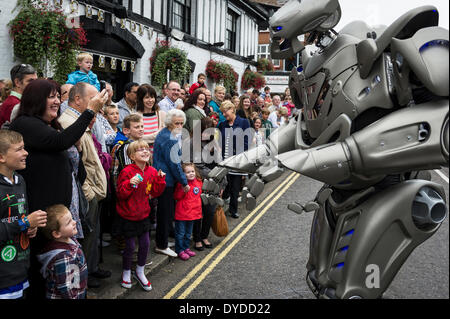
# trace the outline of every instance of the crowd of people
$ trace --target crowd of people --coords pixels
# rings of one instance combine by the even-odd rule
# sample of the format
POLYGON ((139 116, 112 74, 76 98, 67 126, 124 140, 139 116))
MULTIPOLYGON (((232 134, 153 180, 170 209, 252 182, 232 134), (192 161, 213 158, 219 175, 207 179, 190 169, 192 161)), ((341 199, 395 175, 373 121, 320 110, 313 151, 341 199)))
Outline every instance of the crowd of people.
MULTIPOLYGON (((271 131, 286 123, 297 113, 287 89, 283 97, 271 94, 269 86, 262 92, 250 90, 241 96, 229 94, 223 86, 217 85, 212 92, 205 85, 206 75, 199 74, 197 83, 181 85, 175 81, 164 84, 160 96, 150 84, 127 83, 119 103, 112 102, 114 94, 111 84, 100 81, 92 71, 92 55, 81 54, 76 58, 80 69, 68 75, 67 83, 60 84, 50 79, 39 79, 32 65, 18 64, 11 69, 11 80, 0 80, 1 97, 0 104, 0 217, 0 298, 85 298, 88 288, 100 287, 103 279, 112 276, 109 270, 99 268, 101 246, 113 241, 122 256, 123 268, 121 287, 131 288, 133 277, 147 292, 153 288, 144 272, 149 249, 151 231, 155 230, 155 252, 178 258, 184 261, 195 256, 194 250, 202 251, 214 247, 208 239, 217 204, 202 200, 202 182, 219 162, 264 143, 271 131), (215 160, 205 161, 194 149, 192 137, 200 132, 201 153, 206 151, 215 160), (138 247, 136 269, 132 271, 132 259, 136 243, 138 247), (186 131, 190 142, 188 152, 182 147, 186 131), (242 134, 251 127, 251 134, 242 134)), ((239 219, 238 208, 239 195, 247 174, 231 170, 221 186, 220 195, 229 202, 229 215, 239 219)))

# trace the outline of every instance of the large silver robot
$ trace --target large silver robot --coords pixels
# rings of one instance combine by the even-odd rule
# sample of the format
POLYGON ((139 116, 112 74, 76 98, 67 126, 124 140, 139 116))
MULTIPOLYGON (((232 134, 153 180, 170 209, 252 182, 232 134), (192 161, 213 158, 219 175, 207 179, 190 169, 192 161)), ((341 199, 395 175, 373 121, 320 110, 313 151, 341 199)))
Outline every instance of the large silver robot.
POLYGON ((304 204, 294 203, 287 206, 295 212, 314 211, 310 242, 310 254, 307 266, 307 283, 318 298, 380 298, 414 248, 434 234, 446 217, 447 209, 443 187, 430 181, 428 170, 449 165, 449 31, 438 26, 438 12, 434 6, 423 6, 407 12, 387 28, 374 29, 359 20, 343 27, 339 34, 332 29, 340 20, 341 12, 338 0, 291 0, 270 18, 271 58, 284 59, 302 52, 302 66, 292 71, 289 82, 291 94, 300 114, 286 125, 273 132, 266 144, 226 160, 213 170, 204 185, 205 198, 213 201, 218 192, 218 184, 230 168, 255 174, 244 187, 247 209, 253 209, 265 183, 279 177, 286 168, 325 183, 314 201, 304 204), (314 44, 320 49, 311 56, 307 54, 303 43, 298 40, 299 35, 305 35, 306 44, 314 44), (371 269, 379 269, 379 283, 367 283, 371 269))

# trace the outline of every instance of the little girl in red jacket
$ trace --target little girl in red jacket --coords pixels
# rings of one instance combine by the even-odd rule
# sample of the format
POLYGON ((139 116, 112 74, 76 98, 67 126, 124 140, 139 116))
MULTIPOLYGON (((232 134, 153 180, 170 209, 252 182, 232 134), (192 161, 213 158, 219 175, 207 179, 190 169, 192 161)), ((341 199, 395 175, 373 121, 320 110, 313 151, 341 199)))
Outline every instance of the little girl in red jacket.
POLYGON ((127 154, 133 163, 125 167, 119 174, 117 184, 117 198, 116 209, 118 214, 119 232, 124 236, 126 241, 123 256, 123 264, 122 287, 127 288, 132 288, 131 277, 131 269, 133 253, 135 249, 135 240, 137 237, 139 243, 138 256, 136 271, 133 276, 146 291, 150 291, 152 288, 144 273, 144 269, 149 248, 150 240, 149 236, 150 224, 149 215, 151 209, 149 203, 149 195, 156 197, 160 196, 163 192, 166 186, 165 175, 161 170, 157 173, 156 169, 148 165, 150 157, 150 152, 148 144, 142 140, 131 142, 127 150, 127 154))
POLYGON ((194 221, 202 218, 202 202, 200 196, 202 192, 202 181, 200 175, 197 171, 195 165, 191 163, 184 163, 182 167, 188 181, 189 190, 185 192, 182 185, 178 183, 176 186, 174 193, 174 199, 177 201, 175 211, 175 250, 181 260, 186 260, 196 255, 194 251, 189 250, 194 221))

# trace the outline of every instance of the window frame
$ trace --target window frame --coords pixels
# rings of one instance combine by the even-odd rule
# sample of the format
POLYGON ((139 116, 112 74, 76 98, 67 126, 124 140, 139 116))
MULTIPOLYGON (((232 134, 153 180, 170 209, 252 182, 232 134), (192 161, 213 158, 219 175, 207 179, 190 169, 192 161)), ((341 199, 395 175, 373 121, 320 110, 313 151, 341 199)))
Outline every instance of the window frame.
POLYGON ((281 66, 281 60, 277 59, 272 59, 270 56, 269 48, 269 44, 258 44, 258 48, 257 59, 264 58, 269 59, 275 67, 280 68, 281 66), (260 52, 263 51, 260 49, 265 48, 264 52, 260 52))
POLYGON ((172 13, 172 24, 171 22, 172 27, 185 33, 190 34, 191 32, 191 26, 192 4, 192 0, 173 0, 172 13), (181 8, 181 14, 175 11, 177 8, 181 8))
POLYGON ((229 7, 228 7, 226 15, 225 32, 225 49, 226 49, 232 52, 236 53, 238 48, 237 42, 238 38, 238 23, 240 16, 237 12, 229 7), (233 28, 229 29, 229 27, 229 21, 233 28), (230 19, 231 16, 231 21, 230 19))

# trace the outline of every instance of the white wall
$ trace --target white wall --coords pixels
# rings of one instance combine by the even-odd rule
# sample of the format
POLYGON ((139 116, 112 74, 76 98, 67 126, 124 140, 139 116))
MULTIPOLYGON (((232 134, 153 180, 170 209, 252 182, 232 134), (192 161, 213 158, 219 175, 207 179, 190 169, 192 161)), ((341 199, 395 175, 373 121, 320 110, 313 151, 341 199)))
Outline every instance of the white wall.
POLYGON ((13 14, 12 11, 16 5, 16 1, 0 1, 0 54, 1 58, 0 69, 0 79, 10 79, 10 70, 12 66, 20 62, 14 61, 13 48, 13 43, 12 39, 9 34, 9 28, 7 25, 18 13, 16 10, 13 14))

